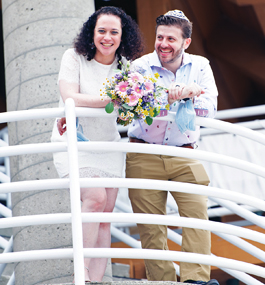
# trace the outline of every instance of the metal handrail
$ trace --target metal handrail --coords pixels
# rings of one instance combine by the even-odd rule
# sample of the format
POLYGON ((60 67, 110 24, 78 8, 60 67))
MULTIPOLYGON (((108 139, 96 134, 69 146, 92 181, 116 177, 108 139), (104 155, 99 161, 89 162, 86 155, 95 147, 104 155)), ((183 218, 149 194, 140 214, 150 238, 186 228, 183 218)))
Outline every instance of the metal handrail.
POLYGON ((230 201, 228 201, 221 199, 211 197, 211 200, 217 203, 218 204, 223 206, 232 211, 232 209, 234 213, 248 221, 264 229, 265 229, 265 217, 257 215, 252 212, 248 211, 248 210, 241 207, 235 203, 230 201))
MULTIPOLYGON (((256 285, 260 285, 264 284, 262 283, 251 276, 243 272, 240 272, 236 270, 232 269, 228 269, 223 267, 219 267, 221 270, 236 278, 246 284, 256 285)), ((169 228, 167 232, 168 234, 168 238, 177 244, 181 245, 182 243, 182 236, 174 232, 174 231, 170 229, 169 228)), ((240 238, 225 234, 221 234, 214 232, 216 234, 226 240, 228 240, 237 246, 238 246, 238 243, 234 242, 235 241, 228 238, 230 237, 241 240, 242 241, 240 238)), ((210 255, 214 256, 213 254, 210 255)))
POLYGON ((259 105, 257 106, 245 107, 241 108, 237 108, 226 110, 222 110, 218 111, 216 115, 216 119, 226 119, 239 118, 253 116, 264 115, 265 113, 265 105, 259 105))
MULTIPOLYGON (((68 151, 69 155, 75 158, 77 157, 77 150, 100 150, 105 149, 106 143, 77 143, 75 136, 75 116, 116 116, 113 114, 104 114, 102 109, 89 109, 92 111, 88 115, 87 108, 74 108, 73 99, 68 99, 65 105, 66 109, 62 108, 57 108, 41 110, 18 111, 0 114, 0 122, 7 122, 43 118, 50 118, 66 116, 68 128, 68 132, 72 134, 69 139, 68 143, 59 143, 41 144, 37 146, 31 145, 30 151, 28 145, 5 147, 0 147, 0 156, 16 155, 35 152, 41 146, 43 152, 49 152, 68 151)), ((73 234, 73 249, 57 250, 33 251, 31 257, 28 254, 26 258, 30 258, 40 259, 41 257, 36 258, 35 252, 44 252, 45 258, 53 258, 57 259, 60 255, 65 256, 65 251, 70 252, 70 258, 74 256, 75 267, 76 278, 76 284, 84 284, 83 277, 83 270, 78 270, 77 266, 82 269, 83 257, 101 256, 102 257, 116 257, 122 253, 113 253, 114 249, 93 250, 95 249, 82 249, 80 254, 75 253, 76 250, 80 251, 77 241, 82 241, 82 234, 80 234, 80 225, 84 222, 108 221, 123 222, 119 214, 115 219, 115 213, 108 214, 105 218, 99 212, 95 217, 94 213, 85 214, 81 214, 80 203, 79 197, 71 194, 71 204, 72 214, 67 216, 72 225, 76 230, 73 234), (53 255, 57 251, 56 256, 53 255)), ((130 145, 130 150, 123 144, 108 142, 108 151, 133 151, 149 153, 166 153, 170 152, 170 155, 182 156, 199 159, 230 166, 265 177, 265 168, 242 161, 215 154, 207 155, 207 153, 202 151, 150 145, 141 145, 141 151, 137 144, 130 145)), ((185 253, 178 253, 178 258, 171 256, 171 252, 163 252, 162 255, 156 251, 146 250, 151 256, 145 256, 145 258, 176 260, 185 262, 196 261, 202 264, 208 264, 235 269, 242 269, 246 272, 259 276, 265 277, 265 273, 258 266, 238 261, 230 261, 229 259, 185 253), (158 253, 161 258, 156 258, 158 253)), ((193 193, 194 188, 202 194, 219 198, 228 198, 234 201, 243 203, 264 210, 265 206, 264 202, 256 198, 215 188, 198 185, 192 185, 174 182, 174 187, 169 181, 165 182, 161 182, 156 180, 155 184, 159 187, 167 191, 177 191, 189 193, 193 193), (208 191, 210 188, 212 192, 208 191)), ((69 187, 72 192, 89 183, 90 187, 99 185, 106 186, 124 187, 134 185, 135 188, 145 185, 146 189, 155 189, 153 184, 151 188, 148 187, 152 181, 148 180, 139 182, 138 179, 79 179, 77 163, 76 161, 73 168, 70 171, 70 179, 65 179, 58 181, 54 179, 58 186, 69 187)), ((164 224, 166 220, 173 225, 181 225, 186 227, 201 228, 209 230, 217 229, 218 232, 231 233, 263 243, 264 235, 250 230, 228 225, 222 224, 218 226, 218 223, 209 221, 197 221, 196 219, 164 216, 159 223, 164 224)), ((228 123, 204 118, 196 117, 196 124, 199 125, 216 128, 240 135, 258 142, 265 145, 265 136, 239 126, 235 126, 228 123)), ((18 182, 11 184, 15 188, 9 191, 9 183, 0 184, 0 191, 13 192, 24 190, 18 190, 18 186, 26 186, 29 192, 29 186, 33 188, 33 181, 25 182, 24 183, 18 182)), ((25 225, 26 220, 19 217, 0 220, 0 226, 11 221, 14 223, 23 220, 25 225)), ((25 255, 25 252, 17 253, 6 253, 0 256, 0 260, 6 258, 17 257, 25 255)), ((136 249, 134 253, 128 250, 127 257, 134 256, 141 255, 140 251, 136 249)), ((131 220, 140 223, 145 219, 137 220, 137 214, 129 214, 133 216, 131 220)), ((170 113, 167 118, 159 118, 162 119, 173 120, 175 115, 170 113)), ((59 216, 62 214, 54 214, 59 217, 65 221, 65 217, 59 216)), ((44 184, 48 186, 51 180, 47 180, 44 184)), ((44 220, 46 220, 52 215, 45 215, 44 220)), ((155 225, 159 221, 158 217, 155 217, 155 225)), ((37 216, 38 222, 40 222, 40 215, 37 216)), ((34 181, 35 187, 37 183, 42 181, 34 181)), ((128 222, 128 216, 126 216, 126 222, 128 222)), ((33 219, 35 216, 29 216, 33 219)), ((55 184, 52 185, 54 190, 55 184)))
MULTIPOLYGON (((156 145, 152 144, 139 144, 135 143, 130 145, 129 149, 126 143, 112 142, 78 142, 77 144, 80 151, 98 150, 111 151, 130 152, 151 153, 169 155, 174 155, 182 157, 192 158, 233 167, 258 175, 265 178, 265 168, 261 166, 239 159, 220 154, 212 153, 195 149, 178 148, 171 146, 156 145), (141 145, 141 149, 137 147, 141 145)), ((5 147, 0 148, 0 156, 8 155, 9 156, 19 155, 23 154, 27 151, 28 154, 39 153, 67 151, 67 142, 59 142, 57 143, 42 143, 35 145, 30 144, 30 150, 28 145, 24 144, 24 145, 5 147)))
POLYGON ((65 107, 66 118, 67 124, 67 130, 68 134, 67 138, 68 146, 69 173, 70 182, 69 180, 71 210, 72 236, 74 252, 73 253, 74 262, 75 282, 77 284, 84 284, 85 281, 84 270, 83 238, 82 229, 81 210, 80 199, 81 201, 80 188, 79 176, 78 159, 78 151, 76 133, 76 120, 74 99, 69 99, 65 107))
MULTIPOLYGON (((209 230, 214 230, 208 226, 205 226, 206 222, 201 220, 182 218, 176 219, 171 217, 156 215, 136 214, 136 223, 164 224, 174 226, 178 225, 188 227, 199 227, 195 225, 199 223, 204 224, 201 228, 209 230), (183 223, 178 222, 183 219, 183 223), (191 220, 196 220, 194 222, 191 220), (155 219, 154 221, 153 216, 155 219)), ((47 215, 38 215, 30 217, 26 217, 10 218, 8 220, 18 221, 18 222, 9 223, 9 225, 14 227, 18 225, 23 226, 33 225, 40 224, 67 223, 71 223, 71 214, 51 214, 47 215), (21 223, 17 220, 22 220, 25 222, 21 224, 21 223)), ((109 213, 111 214, 101 213, 82 213, 82 221, 85 222, 99 222, 97 221, 107 222, 127 220, 135 220, 135 214, 122 215, 122 218, 119 214, 109 213)), ((31 251, 23 252, 23 258, 20 253, 6 254, 2 254, 0 257, 0 262, 3 263, 7 262, 27 261, 33 258, 28 256, 33 252, 31 251)), ((246 238, 250 238, 251 234, 249 230, 240 228, 236 229, 237 227, 229 225, 225 225, 221 224, 220 227, 234 227, 236 231, 240 230, 242 236, 246 238), (246 233, 242 235, 242 233, 246 233)), ((254 238, 254 240, 265 243, 264 238, 264 234, 259 234, 260 238, 254 238)), ((85 256, 92 257, 103 257, 101 252, 98 256, 96 253, 91 254, 90 252, 85 256)), ((247 272, 255 274, 262 277, 264 276, 264 269, 262 273, 253 273, 256 271, 245 271, 247 272)), ((228 268, 232 268, 241 271, 243 267, 238 267, 234 266, 232 267, 228 266, 228 268)), ((216 227, 216 223, 212 222, 212 227, 216 227)), ((45 255, 45 259, 48 258, 52 258, 45 255)), ((229 230, 229 233, 235 233, 229 230)), ((226 267, 224 263, 222 266, 226 267)), ((4 224, 9 221, 5 221, 4 224)), ((177 257, 175 260, 179 260, 177 257)), ((225 229, 221 231, 225 231, 225 229)), ((195 256, 196 259, 196 253, 195 256)))
MULTIPOLYGON (((79 178, 81 187, 111 187, 126 188, 130 187, 142 189, 143 186, 146 189, 153 189, 158 190, 162 189, 173 192, 191 193, 196 194, 200 192, 203 195, 225 199, 228 198, 232 201, 255 207, 261 210, 265 211, 265 201, 259 199, 255 197, 240 193, 214 187, 201 185, 191 184, 179 182, 167 181, 163 181, 147 179, 111 178, 79 178)), ((0 184, 0 193, 9 192, 11 193, 15 192, 19 192, 39 190, 53 190, 54 188, 59 189, 69 188, 70 179, 68 177, 64 179, 48 179, 40 181, 33 181, 13 182, 11 186, 9 183, 5 184, 0 184)))
MULTIPOLYGON (((258 248, 247 242, 238 237, 233 236, 216 232, 212 232, 215 234, 245 251, 248 252, 262 261, 264 258, 264 252, 258 248)), ((261 285, 264 284, 245 273, 230 269, 224 268, 219 268, 223 271, 236 278, 246 284, 257 285, 261 285)), ((112 225, 111 230, 113 236, 122 241, 126 244, 134 248, 139 248, 140 242, 120 231, 112 225)), ((181 246, 182 242, 182 236, 179 234, 168 228, 167 230, 168 238, 177 244, 181 246)), ((131 209, 123 203, 124 202, 119 201, 118 205, 124 212, 131 213, 131 209)), ((137 225, 134 223, 123 223, 125 224, 118 223, 111 223, 117 227, 119 226, 119 224, 123 227, 124 226, 131 227, 137 225)), ((179 267, 175 262, 174 265, 177 275, 179 275, 179 267)))
MULTIPOLYGON (((113 222, 130 222, 134 221, 138 224, 142 224, 146 223, 162 225, 175 226, 190 228, 202 229, 211 231, 213 230, 219 232, 238 236, 264 244, 265 244, 265 234, 241 227, 236 226, 229 224, 225 224, 217 222, 183 217, 177 217, 146 214, 135 214, 124 213, 122 216, 118 213, 82 213, 81 216, 83 222, 95 223, 102 222, 108 223, 113 222)), ((22 226, 26 226, 52 224, 71 223, 72 216, 69 212, 62 214, 54 214, 36 215, 7 218, 0 220, 0 228, 6 228, 22 226)))
MULTIPOLYGON (((218 267, 224 267, 244 272, 265 278, 265 272, 263 267, 244 262, 221 257, 217 257, 208 255, 184 252, 178 252, 178 254, 174 251, 166 251, 146 249, 127 249, 123 248, 121 252, 115 248, 83 248, 84 256, 92 258, 117 258, 138 259, 144 257, 146 259, 155 259, 185 262, 192 262, 201 264, 217 266, 218 267)), ((26 255, 25 252, 6 253, 4 257, 0 256, 0 263, 6 263, 24 261, 55 259, 69 259, 73 257, 73 249, 47 249, 45 250, 36 250, 28 251, 26 255)))
MULTIPOLYGON (((64 108, 52 108, 48 109, 26 110, 20 111, 16 111, 0 113, 0 123, 3 123, 16 121, 31 120, 41 118, 48 118, 65 117, 65 112, 64 108)), ((196 117, 196 125, 217 129, 243 136, 259 142, 265 145, 265 140, 264 136, 252 130, 249 130, 238 125, 234 125, 229 123, 208 118, 196 117)), ((109 114, 105 112, 102 108, 92 108, 76 107, 75 110, 76 116, 81 117, 93 117, 97 116, 104 117, 114 117, 117 115, 115 113, 109 114)), ((175 113, 169 112, 168 116, 164 117, 155 117, 154 120, 162 120, 175 121, 175 113)), ((265 105, 259 106, 259 112, 264 114, 265 105)), ((71 98, 68 99, 71 100, 71 98)))
MULTIPOLYGON (((263 115, 265 114, 265 105, 261 105, 257 106, 247 107, 241 108, 237 108, 217 111, 215 118, 215 119, 222 120, 245 117, 263 115)), ((253 122, 236 123, 238 124, 248 128, 264 128, 265 124, 264 122, 265 120, 256 120, 253 122)), ((202 129, 201 131, 201 135, 213 134, 217 133, 221 133, 221 131, 212 129, 210 130, 206 129, 202 129)), ((125 126, 118 126, 119 131, 122 132, 127 132, 128 128, 128 126, 124 127, 125 126)))

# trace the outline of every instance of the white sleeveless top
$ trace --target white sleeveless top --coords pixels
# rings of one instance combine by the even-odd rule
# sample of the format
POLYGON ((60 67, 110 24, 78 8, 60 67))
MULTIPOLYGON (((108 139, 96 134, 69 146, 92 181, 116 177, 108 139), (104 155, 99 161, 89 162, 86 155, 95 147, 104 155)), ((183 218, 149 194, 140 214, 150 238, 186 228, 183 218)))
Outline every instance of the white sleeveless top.
MULTIPOLYGON (((103 84, 106 80, 114 75, 117 68, 117 59, 110 65, 104 65, 99 63, 93 59, 89 61, 83 56, 76 53, 74 49, 68 49, 64 54, 61 63, 58 81, 63 79, 69 83, 77 83, 80 87, 80 93, 84 94, 100 96, 100 89, 103 89, 103 84)), ((110 177, 114 176, 121 177, 124 164, 124 154, 119 152, 105 152, 102 149, 102 152, 79 152, 78 155, 79 168, 89 168, 86 177, 89 177, 97 175, 101 177, 110 177)), ((87 117, 79 118, 79 124, 82 125, 84 136, 88 138, 91 141, 120 141, 120 135, 117 129, 116 118, 114 117, 97 118, 87 117)), ((53 153, 54 163, 60 177, 63 177, 69 174, 68 165, 68 157, 66 152, 53 153)), ((67 130, 61 137, 57 128, 57 119, 54 124, 51 140, 53 142, 63 142, 67 141, 67 130)), ((59 107, 64 107, 64 102, 60 96, 59 107)))

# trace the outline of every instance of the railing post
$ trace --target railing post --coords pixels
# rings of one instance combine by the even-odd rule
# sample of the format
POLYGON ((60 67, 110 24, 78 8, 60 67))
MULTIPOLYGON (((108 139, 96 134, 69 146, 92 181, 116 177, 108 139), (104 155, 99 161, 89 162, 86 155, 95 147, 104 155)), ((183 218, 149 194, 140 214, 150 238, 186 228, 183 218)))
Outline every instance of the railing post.
POLYGON ((80 285, 85 284, 84 271, 84 257, 83 248, 82 225, 82 221, 80 199, 80 184, 79 179, 78 156, 78 152, 76 130, 76 124, 75 105, 73 99, 70 98, 65 101, 65 110, 67 125, 68 154, 69 164, 70 191, 71 206, 72 220, 72 231, 74 263, 75 284, 80 285))

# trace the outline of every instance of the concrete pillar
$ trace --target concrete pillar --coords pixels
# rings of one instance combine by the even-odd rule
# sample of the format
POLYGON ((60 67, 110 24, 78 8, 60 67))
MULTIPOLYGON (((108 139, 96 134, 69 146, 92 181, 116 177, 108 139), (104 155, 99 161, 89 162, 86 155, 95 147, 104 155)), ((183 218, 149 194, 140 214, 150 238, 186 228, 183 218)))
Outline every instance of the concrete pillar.
MULTIPOLYGON (((93 0, 54 0, 50 1, 40 0, 2 0, 5 64, 6 89, 7 111, 25 110, 58 107, 59 93, 57 82, 57 77, 63 52, 72 45, 73 40, 84 22, 95 9, 93 0)), ((47 249, 52 249, 72 246, 71 225, 48 225, 13 229, 15 251, 47 249)), ((44 284, 53 284, 67 282, 72 282, 73 264, 72 260, 44 260, 46 261, 20 262, 16 264, 15 275, 17 285, 44 284)), ((41 191, 17 193, 12 195, 13 216, 69 212, 70 207, 68 190, 55 190, 49 191, 41 191)), ((48 179, 58 177, 54 167, 51 154, 35 154, 16 157, 11 157, 11 176, 12 182, 18 181, 48 179)), ((50 142, 53 118, 33 121, 25 121, 8 124, 9 138, 10 145, 50 142)))

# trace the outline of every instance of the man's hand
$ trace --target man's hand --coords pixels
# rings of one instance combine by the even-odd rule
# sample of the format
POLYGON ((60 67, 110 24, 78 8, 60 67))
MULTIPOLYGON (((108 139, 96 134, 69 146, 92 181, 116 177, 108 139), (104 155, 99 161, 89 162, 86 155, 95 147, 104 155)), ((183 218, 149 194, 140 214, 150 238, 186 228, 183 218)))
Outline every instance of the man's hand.
POLYGON ((200 95, 205 93, 202 89, 198 84, 194 83, 189 84, 189 85, 172 83, 169 88, 168 95, 168 101, 170 105, 174 103, 175 101, 180 100, 186 98, 193 98, 200 95))
POLYGON ((195 83, 191 83, 190 85, 185 86, 182 92, 182 98, 180 99, 187 98, 192 98, 197 96, 201 96, 200 95, 205 93, 199 85, 195 83))
POLYGON ((181 95, 182 97, 182 92, 185 87, 185 84, 179 84, 179 85, 174 82, 173 84, 172 82, 168 90, 168 102, 170 105, 174 103, 175 101, 180 100, 181 95))
POLYGON ((63 135, 66 130, 66 118, 64 117, 62 118, 57 120, 57 125, 58 131, 60 135, 63 135))

